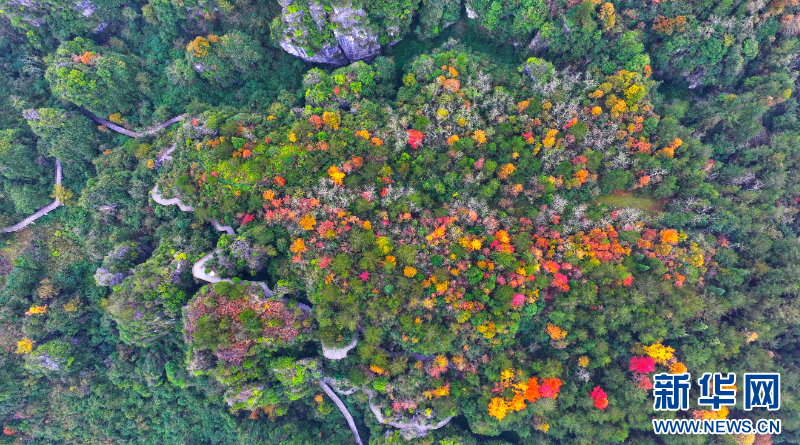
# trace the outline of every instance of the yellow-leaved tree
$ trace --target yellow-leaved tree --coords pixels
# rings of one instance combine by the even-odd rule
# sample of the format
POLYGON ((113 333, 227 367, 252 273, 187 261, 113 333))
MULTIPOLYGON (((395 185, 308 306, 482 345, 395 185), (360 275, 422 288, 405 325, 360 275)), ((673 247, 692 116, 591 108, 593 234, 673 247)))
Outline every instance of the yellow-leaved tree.
POLYGON ((508 408, 506 402, 501 398, 493 398, 490 402, 488 407, 488 411, 489 415, 496 418, 501 421, 506 415, 508 408))
POLYGON ((50 196, 56 199, 60 202, 65 205, 70 205, 72 197, 75 196, 73 192, 65 188, 60 184, 55 184, 54 187, 53 192, 50 196))
POLYGON ((21 354, 27 354, 31 352, 32 348, 33 341, 27 338, 23 338, 23 339, 17 342, 17 349, 14 353, 21 354))
POLYGON ((668 361, 672 358, 675 351, 674 348, 665 346, 658 342, 649 346, 645 346, 644 349, 645 353, 655 360, 655 362, 662 365, 666 365, 668 361))

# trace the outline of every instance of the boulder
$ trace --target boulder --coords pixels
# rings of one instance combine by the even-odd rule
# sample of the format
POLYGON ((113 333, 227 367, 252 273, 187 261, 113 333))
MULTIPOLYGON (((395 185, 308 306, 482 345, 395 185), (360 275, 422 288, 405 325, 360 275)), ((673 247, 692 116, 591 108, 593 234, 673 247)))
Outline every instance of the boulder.
POLYGON ((112 273, 106 269, 102 268, 98 268, 94 276, 95 281, 98 286, 116 286, 122 283, 122 282, 125 277, 124 273, 112 273))

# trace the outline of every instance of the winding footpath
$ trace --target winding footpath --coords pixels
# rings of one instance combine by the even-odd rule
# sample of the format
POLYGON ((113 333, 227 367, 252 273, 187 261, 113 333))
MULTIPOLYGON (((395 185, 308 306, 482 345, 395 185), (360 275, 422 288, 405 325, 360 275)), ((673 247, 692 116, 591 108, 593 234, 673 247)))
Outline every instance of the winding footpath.
MULTIPOLYGON (((348 391, 342 391, 335 387, 335 383, 328 376, 319 381, 320 388, 332 399, 344 416, 353 435, 356 445, 364 445, 352 416, 331 385, 341 394, 350 395, 359 389, 353 388, 348 391)), ((388 424, 404 430, 413 430, 416 436, 424 435, 428 430, 440 428, 449 422, 452 416, 445 419, 434 425, 386 421, 379 409, 372 402, 373 395, 371 391, 364 389, 369 397, 370 409, 381 424, 388 424)), ((96 116, 84 109, 84 112, 94 120, 110 129, 133 138, 138 138, 151 135, 179 121, 185 119, 186 115, 180 115, 152 129, 142 132, 133 132, 96 116)), ((206 263, 216 254, 221 254, 220 249, 216 249, 193 264, 192 273, 195 278, 211 283, 225 281, 233 283, 232 279, 218 277, 206 272, 206 263)), ((2 233, 16 232, 26 227, 63 204, 57 198, 54 201, 27 218, 12 226, 2 229, 2 233)), ((185 204, 178 198, 164 198, 160 192, 157 183, 150 192, 153 201, 164 206, 176 205, 182 212, 192 212, 196 208, 185 204)), ((345 358, 348 351, 357 345, 357 334, 349 345, 341 349, 333 348, 326 350, 323 344, 323 354, 330 359, 337 360, 345 358)), ((216 229, 229 235, 235 235, 234 229, 229 225, 223 226, 216 220, 211 223, 216 229)), ((157 158, 159 163, 172 158, 171 154, 176 149, 177 143, 157 158)), ((55 184, 62 184, 62 164, 56 159, 56 173, 55 184)), ((274 294, 264 282, 253 282, 262 287, 265 297, 272 297, 274 294)), ((298 302, 299 307, 306 312, 310 312, 311 308, 298 302)))
POLYGON ((159 163, 164 161, 165 160, 170 160, 174 158, 171 155, 175 150, 177 147, 177 143, 174 143, 171 147, 158 157, 157 160, 159 163))
MULTIPOLYGON (((210 253, 209 253, 193 264, 192 269, 192 275, 196 278, 211 283, 217 283, 223 281, 234 283, 233 279, 227 278, 221 278, 211 273, 207 273, 205 264, 216 254, 220 254, 221 253, 220 249, 216 249, 210 253)), ((273 291, 269 288, 267 284, 261 281, 246 281, 244 280, 239 283, 249 283, 247 282, 258 284, 262 289, 265 299, 274 296, 273 291)), ((235 234, 229 226, 222 226, 215 221, 213 223, 214 227, 231 235, 235 234)), ((303 305, 306 308, 300 308, 310 313, 310 307, 303 305)))
POLYGON ((347 408, 341 400, 331 388, 328 384, 335 384, 329 377, 325 377, 318 383, 323 390, 334 402, 340 410, 346 419, 351 430, 354 435, 355 443, 358 445, 364 445, 361 439, 352 416, 347 408))
MULTIPOLYGON (((353 435, 356 445, 364 445, 357 429, 353 418, 346 406, 328 384, 334 384, 330 378, 326 377, 318 382, 323 391, 332 399, 344 416, 353 435)), ((186 115, 180 115, 151 130, 138 133, 130 131, 98 117, 84 110, 92 119, 119 133, 135 138, 141 137, 152 134, 174 123, 184 119, 186 115)), ((233 282, 233 280, 216 276, 206 272, 206 263, 216 254, 221 253, 220 249, 216 249, 193 264, 192 269, 192 275, 197 279, 211 283, 216 283, 222 281, 233 282)), ((176 205, 181 211, 188 212, 195 211, 194 207, 183 203, 179 198, 164 198, 161 192, 160 194, 157 183, 150 192, 153 201, 161 205, 176 205)), ((351 344, 341 350, 330 350, 326 355, 333 354, 338 359, 344 358, 349 350, 356 346, 358 337, 356 336, 351 344)), ((211 223, 216 229, 229 235, 235 235, 233 228, 229 225, 224 226, 215 220, 211 223)), ((177 144, 174 145, 157 158, 158 163, 172 159, 171 153, 176 149, 177 144)), ((264 282, 254 282, 262 287, 265 297, 272 297, 274 294, 264 282)), ((299 302, 298 307, 309 313, 311 308, 299 302)), ((61 166, 57 163, 57 183, 60 183, 61 166)), ((348 392, 341 392, 345 394, 350 394, 356 391, 355 387, 348 392)), ((58 201, 54 201, 55 207, 61 204, 58 201)), ((447 418, 442 425, 451 419, 447 418)), ((383 424, 382 415, 379 419, 383 424)), ((376 416, 381 416, 378 411, 376 416)))
MULTIPOLYGON (((322 390, 332 399, 344 416, 353 435, 356 445, 364 445, 357 429, 353 418, 346 406, 328 384, 334 384, 330 378, 326 377, 318 382, 322 390)), ((220 249, 214 249, 192 265, 192 275, 197 279, 211 283, 225 281, 233 283, 230 278, 221 278, 206 271, 206 263, 216 254, 221 254, 220 249)), ((151 191, 151 197, 156 203, 167 206, 176 205, 181 211, 190 212, 196 210, 192 206, 185 204, 178 197, 166 199, 158 190, 158 184, 151 191)), ((341 349, 326 349, 323 344, 323 352, 326 358, 337 360, 346 357, 348 351, 357 345, 357 334, 349 346, 341 349)), ((236 234, 231 226, 222 226, 217 220, 211 221, 215 228, 230 235, 236 234)), ((262 287, 265 297, 270 297, 274 295, 265 282, 254 282, 262 287)), ((159 157, 159 160, 171 159, 170 155, 175 148, 175 144, 169 150, 159 157)), ((310 312, 310 307, 298 302, 299 307, 306 312, 310 312)), ((354 389, 345 394, 353 393, 354 389)))
POLYGON ((379 408, 374 405, 372 400, 374 395, 370 390, 365 388, 364 390, 369 398, 369 405, 372 412, 381 424, 387 424, 406 432, 411 432, 414 437, 421 437, 427 434, 428 431, 440 428, 447 424, 454 416, 449 416, 434 425, 429 425, 418 421, 414 421, 411 423, 392 421, 385 419, 379 408))
MULTIPOLYGON (((157 126, 141 132, 134 132, 114 124, 93 114, 81 106, 82 111, 87 114, 90 118, 112 130, 133 138, 138 138, 153 135, 175 123, 184 120, 188 114, 181 114, 157 126)), ((62 205, 58 199, 54 199, 53 202, 16 224, 0 230, 3 233, 8 233, 20 231, 40 218, 62 205)), ((59 160, 56 158, 56 177, 55 184, 61 184, 62 180, 62 166, 59 160)), ((161 161, 168 159, 172 159, 171 154, 175 149, 177 145, 175 144, 157 159, 161 161)), ((154 196, 155 201, 164 205, 172 205, 175 199, 158 201, 154 196)), ((157 192, 157 187, 153 189, 155 195, 157 192)), ((159 193, 157 198, 162 199, 159 193)))
MULTIPOLYGON (((373 402, 374 394, 370 389, 362 388, 369 398, 369 407, 373 414, 380 423, 392 426, 399 429, 413 437, 422 437, 432 430, 438 429, 444 426, 452 420, 453 416, 449 416, 441 420, 435 424, 426 424, 420 415, 418 420, 414 420, 410 423, 387 420, 379 408, 373 402)), ((324 392, 331 398, 340 410, 346 419, 351 430, 353 432, 356 444, 363 445, 362 441, 359 434, 352 417, 347 408, 336 393, 343 395, 349 395, 359 390, 358 388, 352 388, 346 391, 343 391, 336 387, 335 382, 329 377, 325 377, 318 382, 324 392)))
MULTIPOLYGON (((222 281, 233 283, 233 280, 228 278, 221 278, 211 273, 206 273, 206 263, 216 254, 222 253, 219 249, 215 249, 193 264, 192 269, 192 275, 197 279, 211 283, 216 283, 222 281)), ((179 198, 163 198, 163 196, 158 190, 158 185, 155 185, 150 194, 152 198, 156 203, 167 206, 172 205, 176 205, 181 211, 188 212, 193 212, 195 208, 182 202, 179 198)), ((212 224, 214 228, 229 235, 235 235, 234 229, 229 225, 222 226, 218 221, 214 220, 212 224)), ((272 297, 274 294, 265 282, 252 282, 258 284, 262 289, 265 297, 272 297)), ((175 148, 175 145, 158 158, 160 160, 171 159, 170 155, 175 148)))
POLYGON ((183 204, 179 198, 168 198, 170 199, 163 198, 163 196, 158 190, 158 185, 155 185, 151 192, 151 196, 154 201, 159 204, 166 206, 177 205, 181 211, 187 212, 191 212, 195 210, 194 207, 184 204, 183 204))
POLYGON ((161 124, 147 130, 146 131, 136 132, 129 130, 97 116, 81 106, 82 111, 93 120, 103 125, 112 130, 124 135, 134 138, 139 138, 153 135, 167 127, 186 118, 187 114, 182 114, 171 119, 161 124))
MULTIPOLYGON (((52 203, 42 208, 30 216, 16 224, 2 229, 2 233, 7 233, 16 232, 28 226, 38 219, 46 215, 51 211, 62 205, 62 204, 58 199, 54 199, 52 203)), ((56 167, 56 173, 55 184, 58 185, 62 183, 62 166, 59 160, 55 159, 56 167)))

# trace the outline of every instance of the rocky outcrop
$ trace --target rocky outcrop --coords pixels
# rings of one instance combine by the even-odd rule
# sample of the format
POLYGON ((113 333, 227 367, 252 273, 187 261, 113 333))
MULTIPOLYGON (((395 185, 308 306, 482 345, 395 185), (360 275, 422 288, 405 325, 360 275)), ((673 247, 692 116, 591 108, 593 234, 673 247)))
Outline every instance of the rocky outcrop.
POLYGON ((326 10, 320 3, 311 2, 307 10, 292 4, 293 0, 281 1, 283 8, 279 23, 279 28, 283 36, 279 44, 287 52, 307 62, 329 64, 337 66, 343 66, 358 60, 370 61, 380 54, 381 50, 377 34, 366 26, 367 16, 363 9, 356 9, 346 6, 337 6, 326 10))
POLYGON ((240 388, 228 390, 224 397, 226 403, 231 407, 235 409, 252 409, 263 393, 265 385, 248 384, 240 388))
POLYGON ((40 355, 40 356, 30 359, 30 361, 44 369, 51 371, 58 371, 62 369, 62 365, 58 360, 54 359, 48 355, 40 355))
POLYGON ((380 54, 381 47, 375 34, 359 24, 367 21, 366 12, 361 9, 356 10, 346 7, 332 7, 333 11, 329 16, 332 22, 336 24, 334 28, 334 34, 343 53, 350 63, 360 60, 372 60, 380 54))
POLYGON ((74 4, 73 7, 74 10, 79 12, 83 17, 89 17, 97 10, 97 6, 96 6, 89 0, 84 0, 74 4))
POLYGON ((477 12, 469 7, 468 5, 465 5, 467 16, 470 19, 476 19, 479 17, 477 12))
POLYGON ((698 67, 688 73, 682 73, 682 75, 689 84, 688 89, 695 89, 703 84, 703 77, 704 71, 702 67, 698 67))
POLYGON ((331 64, 337 66, 343 66, 348 64, 349 60, 345 57, 337 43, 323 46, 320 50, 311 55, 303 48, 294 43, 290 40, 285 39, 280 42, 280 47, 290 54, 307 62, 331 64))
POLYGON ((544 51, 548 48, 548 44, 547 39, 542 36, 541 30, 539 30, 529 44, 527 49, 535 53, 544 51))
POLYGON ((125 276, 123 273, 113 273, 104 268, 98 268, 94 276, 95 281, 98 286, 115 286, 121 284, 125 276))
POLYGON ((261 272, 266 268, 270 258, 269 252, 276 254, 277 252, 273 250, 269 250, 253 242, 253 240, 245 237, 235 237, 232 229, 228 236, 219 240, 218 247, 222 249, 223 254, 218 256, 217 261, 220 268, 230 275, 239 275, 245 273, 255 274, 261 272))

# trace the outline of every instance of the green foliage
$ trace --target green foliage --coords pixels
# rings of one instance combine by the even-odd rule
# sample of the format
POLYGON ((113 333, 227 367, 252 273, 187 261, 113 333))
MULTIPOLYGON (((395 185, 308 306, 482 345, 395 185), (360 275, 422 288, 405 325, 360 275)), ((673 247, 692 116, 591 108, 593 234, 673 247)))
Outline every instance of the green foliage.
POLYGON ((71 41, 63 43, 56 52, 46 60, 48 67, 45 75, 50 84, 51 89, 62 99, 87 108, 99 116, 108 116, 114 113, 126 114, 132 111, 137 95, 137 82, 141 61, 134 57, 109 50, 102 50, 91 41, 78 37, 71 41))
POLYGON ((55 339, 43 344, 26 356, 25 368, 32 373, 36 374, 51 373, 65 373, 70 366, 74 362, 74 357, 70 356, 74 353, 74 349, 71 344, 59 339, 55 339))
MULTIPOLYGON (((117 322, 121 340, 129 344, 145 345, 164 335, 168 334, 182 305, 186 303, 186 290, 191 287, 189 264, 185 258, 177 259, 171 244, 160 245, 158 251, 145 262, 133 268, 133 274, 124 278, 121 284, 113 288, 113 293, 103 302, 104 308, 117 322)), ((129 267, 139 256, 136 248, 126 243, 115 247, 106 257, 104 265, 110 272, 123 271, 127 273, 129 267)))
POLYGON ((303 78, 303 85, 306 89, 305 94, 306 103, 313 108, 339 107, 344 103, 362 99, 376 99, 390 96, 394 90, 395 63, 389 58, 379 57, 371 64, 357 62, 346 67, 339 68, 329 75, 318 69, 310 69, 303 78))
MULTIPOLYGON (((0 107, 0 220, 8 228, 52 201, 54 157, 65 167, 63 189, 75 193, 71 202, 16 233, 6 233, 0 259, 0 299, 7 357, 0 363, 0 415, 8 443, 347 443, 353 440, 335 405, 318 385, 324 377, 340 394, 364 439, 376 444, 651 443, 652 400, 628 361, 660 341, 694 374, 706 369, 781 372, 784 395, 796 390, 798 243, 800 124, 792 66, 798 55, 798 6, 790 2, 548 2, 529 0, 355 2, 352 16, 338 3, 203 0, 131 2, 100 0, 73 5, 47 0, 24 5, 0 1, 0 107), (356 29, 381 45, 386 56, 332 70, 306 66, 280 48, 287 41, 310 55, 341 47, 340 36, 356 29), (486 410, 492 398, 512 399, 515 390, 500 381, 534 377, 562 379, 558 399, 543 398, 499 420, 486 410), (183 122, 136 141, 95 125, 79 107, 138 132, 185 112, 183 122), (375 409, 390 421, 432 425, 456 415, 446 426, 409 441, 395 428, 373 421, 375 409), (195 260, 217 249, 206 267, 227 280, 205 287, 190 275, 195 260), (147 197, 155 182, 167 198, 178 197, 196 212, 156 204, 147 197), (609 407, 599 410, 587 395, 598 385, 608 393, 609 407), (319 348, 345 350, 355 341, 342 360, 326 360, 319 348), (237 235, 221 235, 208 221, 232 226, 237 235), (31 353, 12 353, 23 338, 31 340, 31 353)), ((785 396, 782 440, 794 444, 800 424, 795 400, 785 396)), ((733 406, 730 417, 757 418, 733 406)))

